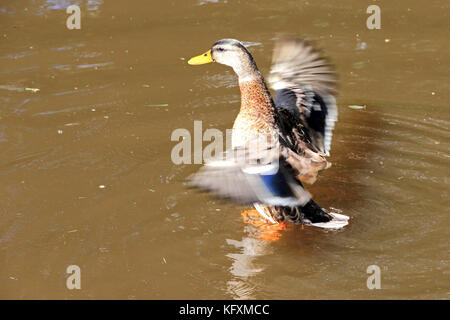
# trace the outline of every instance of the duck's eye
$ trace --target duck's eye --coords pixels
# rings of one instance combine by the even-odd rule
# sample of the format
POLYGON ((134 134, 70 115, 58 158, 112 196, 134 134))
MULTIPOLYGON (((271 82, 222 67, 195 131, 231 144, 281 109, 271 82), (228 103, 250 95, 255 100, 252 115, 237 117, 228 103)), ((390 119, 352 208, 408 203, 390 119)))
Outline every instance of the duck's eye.
POLYGON ((217 51, 221 52, 225 51, 225 49, 220 47, 216 49, 218 50, 217 51))

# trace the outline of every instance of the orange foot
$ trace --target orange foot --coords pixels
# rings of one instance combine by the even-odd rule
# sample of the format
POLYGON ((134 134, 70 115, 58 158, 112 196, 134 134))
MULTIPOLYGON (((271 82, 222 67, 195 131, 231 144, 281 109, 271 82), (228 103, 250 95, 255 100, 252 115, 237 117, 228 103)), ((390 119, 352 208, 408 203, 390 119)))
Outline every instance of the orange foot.
POLYGON ((241 213, 244 223, 252 225, 256 227, 258 231, 258 238, 261 240, 273 242, 279 240, 282 235, 282 231, 286 229, 286 225, 284 222, 276 223, 275 224, 267 220, 258 213, 256 209, 246 210, 241 213))

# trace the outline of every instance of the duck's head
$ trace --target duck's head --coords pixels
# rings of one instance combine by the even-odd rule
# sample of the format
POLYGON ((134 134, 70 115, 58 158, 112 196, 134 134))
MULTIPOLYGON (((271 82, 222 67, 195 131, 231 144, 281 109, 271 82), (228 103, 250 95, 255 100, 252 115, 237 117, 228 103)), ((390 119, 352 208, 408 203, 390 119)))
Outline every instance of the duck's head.
POLYGON ((235 72, 239 77, 239 82, 247 81, 260 76, 260 75, 252 56, 246 48, 240 41, 233 39, 223 39, 215 42, 210 50, 200 55, 191 58, 188 62, 191 65, 197 65, 215 62, 232 67, 235 72))

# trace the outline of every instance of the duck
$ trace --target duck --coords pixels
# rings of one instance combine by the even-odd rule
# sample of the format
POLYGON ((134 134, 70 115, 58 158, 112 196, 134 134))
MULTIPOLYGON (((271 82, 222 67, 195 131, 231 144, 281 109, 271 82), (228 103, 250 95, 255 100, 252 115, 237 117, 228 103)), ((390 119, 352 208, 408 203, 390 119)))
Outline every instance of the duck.
POLYGON ((258 68, 253 57, 243 42, 235 39, 222 39, 215 42, 209 50, 188 60, 188 65, 201 65, 211 63, 218 63, 232 68, 237 76, 241 97, 240 109, 232 128, 232 148, 210 160, 196 173, 189 177, 189 185, 212 193, 216 196, 246 205, 252 205, 263 219, 270 224, 289 222, 329 229, 340 229, 348 224, 349 216, 327 210, 316 203, 303 185, 315 183, 320 171, 330 168, 331 164, 327 159, 330 155, 332 132, 336 122, 338 113, 336 102, 337 84, 337 77, 333 67, 325 56, 310 41, 292 36, 281 36, 276 40, 273 52, 272 63, 267 82, 275 92, 273 99, 265 80, 258 68))

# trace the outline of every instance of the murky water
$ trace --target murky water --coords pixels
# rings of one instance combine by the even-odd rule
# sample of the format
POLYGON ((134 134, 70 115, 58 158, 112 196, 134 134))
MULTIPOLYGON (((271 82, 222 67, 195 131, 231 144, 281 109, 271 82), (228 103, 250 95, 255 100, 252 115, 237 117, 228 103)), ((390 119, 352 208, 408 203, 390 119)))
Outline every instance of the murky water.
POLYGON ((197 0, 181 1, 124 1, 3 0, 0 7, 0 298, 211 298, 330 299, 367 298, 449 298, 450 287, 449 248, 449 98, 450 54, 448 1, 376 1, 381 8, 381 30, 366 29, 367 4, 360 1, 290 1, 283 4, 268 0, 248 1, 197 0), (207 50, 214 41, 228 36, 255 43, 250 49, 263 73, 269 71, 273 38, 282 31, 314 38, 332 59, 340 75, 339 118, 334 135, 331 159, 332 165, 309 190, 322 206, 335 208, 352 217, 350 226, 338 232, 296 227, 285 229, 277 242, 261 241, 241 218, 242 207, 220 202, 184 187, 183 180, 200 166, 172 164, 169 152, 176 143, 169 140, 175 128, 193 129, 193 120, 202 120, 205 128, 229 129, 239 109, 239 92, 233 72, 222 65, 188 66, 185 59, 207 50), (67 30, 65 7, 79 3, 82 13, 81 30, 67 30), (75 264, 81 268, 81 290, 66 289, 66 267, 75 264), (366 268, 372 264, 381 268, 381 290, 368 290, 366 268), (358 110, 347 106, 366 106, 358 110))

